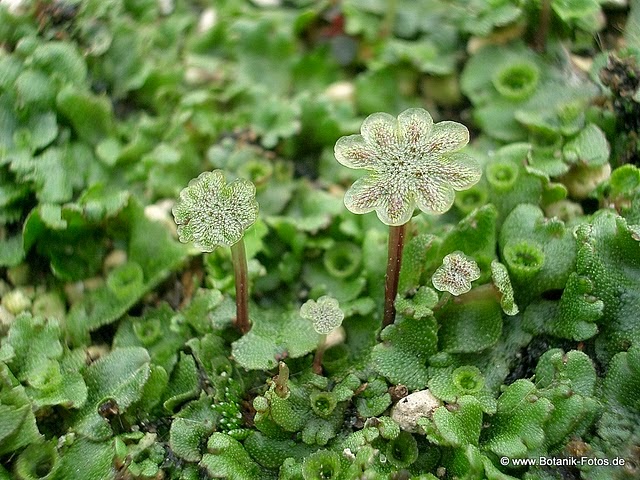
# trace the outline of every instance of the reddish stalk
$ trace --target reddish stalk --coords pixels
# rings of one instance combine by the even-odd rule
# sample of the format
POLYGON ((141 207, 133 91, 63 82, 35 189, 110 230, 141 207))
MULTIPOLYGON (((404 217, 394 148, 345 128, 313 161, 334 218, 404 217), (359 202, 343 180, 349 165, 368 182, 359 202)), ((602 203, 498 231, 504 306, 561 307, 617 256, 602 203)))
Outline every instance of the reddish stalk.
POLYGON ((538 28, 535 34, 534 44, 536 51, 543 53, 546 49, 546 42, 549 30, 551 18, 551 4, 550 0, 542 0, 541 10, 540 15, 540 20, 538 28))
POLYGON ((248 312, 248 272, 246 254, 244 240, 241 238, 238 242, 231 246, 232 260, 234 270, 236 298, 236 306, 237 310, 236 314, 235 327, 243 334, 248 333, 250 326, 248 312))
POLYGON ((289 369, 285 362, 280 361, 278 367, 278 374, 273 379, 275 386, 275 391, 277 395, 281 398, 286 398, 289 394, 288 379, 289 381, 289 369))
POLYGON ((382 326, 383 328, 394 323, 396 313, 394 303, 397 295, 400 271, 406 230, 408 223, 398 226, 390 226, 388 245, 388 258, 386 275, 385 280, 385 296, 384 313, 382 326))
POLYGON ((322 361, 324 353, 326 349, 326 341, 327 335, 322 335, 321 339, 315 353, 312 366, 312 370, 317 374, 321 376, 323 371, 322 366, 322 361))

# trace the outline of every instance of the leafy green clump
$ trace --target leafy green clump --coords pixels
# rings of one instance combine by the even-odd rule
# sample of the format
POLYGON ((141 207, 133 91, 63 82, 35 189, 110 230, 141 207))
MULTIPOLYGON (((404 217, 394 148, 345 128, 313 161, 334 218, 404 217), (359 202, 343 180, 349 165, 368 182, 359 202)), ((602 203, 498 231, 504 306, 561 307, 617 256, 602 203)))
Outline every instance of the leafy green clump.
POLYGON ((351 399, 360 384, 357 378, 351 375, 328 391, 326 378, 311 374, 296 382, 289 380, 283 385, 279 385, 280 380, 276 380, 260 399, 255 401, 254 405, 260 409, 255 419, 257 428, 270 438, 284 438, 284 432, 300 432, 302 441, 306 444, 324 446, 338 434, 338 430, 345 410, 347 401, 351 399))
POLYGON ((67 408, 77 408, 84 404, 87 398, 87 387, 79 371, 84 359, 83 351, 77 350, 65 350, 60 342, 61 332, 59 321, 55 319, 47 320, 24 313, 16 318, 2 344, 0 354, 18 380, 26 386, 26 391, 33 400, 35 407, 42 408, 46 406, 63 405, 67 408))
POLYGON ((208 474, 214 478, 258 478, 260 470, 258 465, 254 462, 238 441, 221 432, 214 432, 209 438, 207 442, 207 452, 203 457, 199 465, 205 469, 208 474))
POLYGON ((291 311, 280 312, 272 310, 261 312, 255 312, 253 318, 254 323, 250 332, 233 343, 233 355, 236 361, 245 368, 252 369, 270 369, 277 365, 276 359, 284 357, 297 358, 305 355, 315 349, 318 343, 319 335, 314 329, 312 323, 301 317, 299 313, 291 311))
POLYGON ((393 384, 401 384, 412 390, 419 389, 425 386, 428 378, 427 371, 425 363, 428 357, 436 352, 437 332, 436 322, 432 315, 423 319, 402 318, 393 325, 386 327, 381 334, 382 342, 374 347, 371 354, 373 365, 376 371, 390 380, 393 384))

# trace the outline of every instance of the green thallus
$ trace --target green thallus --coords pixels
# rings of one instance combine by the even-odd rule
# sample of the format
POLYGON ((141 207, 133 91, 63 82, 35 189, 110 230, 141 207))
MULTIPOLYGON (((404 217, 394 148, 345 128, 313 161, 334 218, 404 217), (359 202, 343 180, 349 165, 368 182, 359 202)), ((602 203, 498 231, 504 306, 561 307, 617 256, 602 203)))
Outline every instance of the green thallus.
POLYGON ((172 211, 176 222, 179 240, 184 243, 191 242, 203 252, 212 252, 217 246, 225 246, 231 248, 235 279, 237 311, 235 325, 241 333, 246 333, 250 327, 248 312, 248 280, 247 263, 243 235, 246 230, 256 221, 259 207, 255 199, 255 186, 247 180, 237 179, 227 185, 224 174, 220 169, 210 172, 205 172, 192 181, 180 193, 179 199, 172 211))
POLYGON ((366 118, 361 127, 361 133, 340 138, 335 145, 335 157, 341 164, 350 168, 366 170, 366 174, 354 182, 345 194, 344 203, 351 212, 361 214, 375 211, 379 219, 390 228, 388 250, 383 327, 392 324, 395 318, 394 302, 397 294, 399 274, 407 226, 416 207, 426 213, 441 214, 449 210, 453 204, 456 191, 468 189, 480 180, 481 168, 470 156, 459 151, 469 142, 469 132, 465 126, 457 122, 445 121, 434 124, 432 117, 425 109, 413 108, 401 113, 397 119, 386 113, 375 113, 366 118))

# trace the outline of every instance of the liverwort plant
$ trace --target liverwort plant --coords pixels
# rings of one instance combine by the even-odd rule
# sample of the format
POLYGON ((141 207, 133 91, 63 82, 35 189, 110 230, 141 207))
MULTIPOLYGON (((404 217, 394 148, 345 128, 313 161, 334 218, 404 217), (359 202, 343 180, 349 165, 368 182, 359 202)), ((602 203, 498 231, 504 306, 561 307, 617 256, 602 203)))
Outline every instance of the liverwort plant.
POLYGON ((215 171, 202 173, 180 192, 179 199, 172 211, 176 222, 179 241, 186 243, 191 242, 203 252, 211 252, 218 246, 230 247, 235 276, 236 302, 237 309, 235 323, 236 328, 242 333, 247 333, 250 327, 248 312, 248 278, 247 263, 243 236, 245 231, 256 221, 259 207, 255 199, 255 186, 247 180, 237 179, 227 185, 224 173, 220 169, 215 171))
POLYGON ((475 261, 465 256, 462 252, 456 251, 444 257, 442 265, 438 267, 432 276, 432 284, 438 290, 444 292, 444 294, 433 308, 435 310, 442 308, 450 300, 452 295, 456 297, 469 292, 472 287, 471 283, 481 277, 480 269, 475 261))
POLYGON ((394 302, 397 294, 400 267, 407 226, 416 207, 426 213, 441 214, 449 210, 453 204, 456 190, 468 189, 480 180, 481 169, 474 159, 459 150, 469 142, 469 130, 460 123, 449 121, 434 123, 430 114, 422 108, 412 108, 401 113, 397 119, 386 113, 374 113, 366 118, 361 127, 361 133, 340 138, 335 145, 335 157, 341 164, 350 168, 367 170, 366 174, 354 182, 345 194, 344 203, 351 212, 361 214, 375 211, 379 219, 390 227, 385 292, 383 327, 392 324, 395 318, 394 302))
POLYGON ((477 263, 460 252, 454 252, 445 256, 442 264, 434 273, 432 277, 432 283, 437 290, 449 293, 456 296, 469 292, 472 286, 471 282, 480 278, 481 273, 477 263))
POLYGON ((309 300, 300 307, 300 316, 311 321, 316 332, 321 335, 321 339, 315 354, 313 364, 313 368, 316 373, 320 374, 322 371, 321 363, 326 345, 326 338, 328 334, 340 326, 344 318, 344 313, 340 307, 338 301, 334 298, 327 296, 322 296, 317 301, 309 300))

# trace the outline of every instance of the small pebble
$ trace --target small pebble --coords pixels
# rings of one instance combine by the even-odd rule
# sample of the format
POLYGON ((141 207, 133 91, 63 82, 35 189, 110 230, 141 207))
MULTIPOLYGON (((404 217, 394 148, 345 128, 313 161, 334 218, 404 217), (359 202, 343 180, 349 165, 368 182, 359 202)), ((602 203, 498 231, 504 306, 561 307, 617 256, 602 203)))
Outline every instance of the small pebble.
POLYGON ((14 315, 17 315, 27 310, 31 307, 31 300, 27 294, 21 289, 16 289, 9 292, 2 297, 1 305, 10 313, 14 315))
POLYGON ((418 432, 420 429, 416 422, 421 418, 426 417, 431 418, 435 409, 442 406, 442 402, 431 394, 430 390, 426 389, 424 390, 415 392, 401 399, 391 410, 391 418, 399 425, 401 429, 410 432, 418 432))

